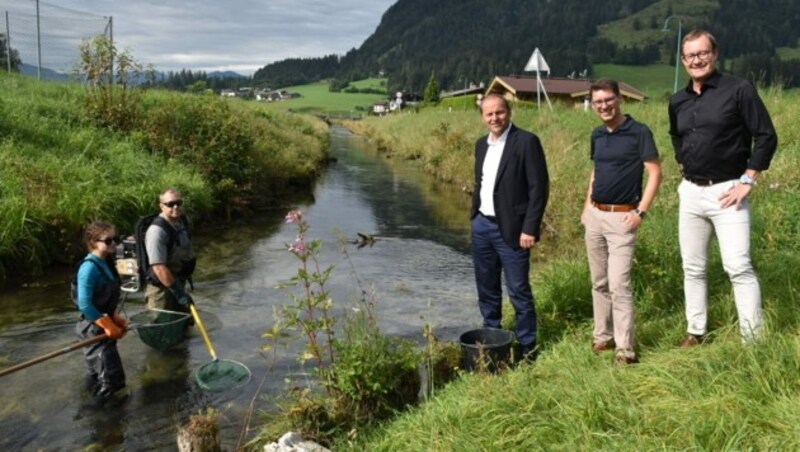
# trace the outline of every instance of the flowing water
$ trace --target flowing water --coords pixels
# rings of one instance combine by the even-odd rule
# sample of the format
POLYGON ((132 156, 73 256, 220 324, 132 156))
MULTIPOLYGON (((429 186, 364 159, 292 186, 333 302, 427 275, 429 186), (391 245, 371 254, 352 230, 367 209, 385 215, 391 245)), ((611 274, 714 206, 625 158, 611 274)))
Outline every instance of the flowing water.
MULTIPOLYGON (((126 398, 98 411, 83 390, 84 363, 81 350, 68 353, 0 378, 0 450, 78 450, 94 444, 105 450, 175 450, 176 431, 193 415, 211 407, 219 411, 223 449, 235 449, 252 402, 255 411, 250 425, 259 425, 258 411, 273 408, 266 395, 277 395, 286 389, 286 378, 297 384, 308 383, 308 372, 295 359, 302 346, 300 341, 271 353, 261 351, 263 333, 273 322, 273 308, 289 302, 289 294, 298 290, 277 287, 295 275, 300 262, 286 249, 298 233, 295 224, 285 224, 282 210, 214 231, 203 230, 196 238, 199 258, 194 297, 219 358, 240 361, 252 371, 253 378, 246 386, 215 394, 197 388, 193 372, 211 359, 200 334, 193 332, 185 343, 163 354, 145 346, 133 332, 118 343, 127 378, 126 398)), ((383 333, 421 340, 423 327, 428 323, 442 339, 456 339, 460 333, 480 325, 469 248, 468 196, 431 184, 418 170, 402 164, 391 164, 371 150, 369 145, 340 127, 332 130, 332 155, 337 159, 315 185, 313 200, 292 205, 303 211, 311 228, 307 238, 323 240, 322 264, 335 266, 328 287, 332 292, 336 310, 340 315, 358 307, 361 299, 373 300, 383 333), (358 247, 354 242, 359 232, 378 238, 371 246, 358 247)), ((76 314, 68 296, 69 269, 54 271, 32 284, 0 292, 0 368, 60 349, 76 340, 73 331, 76 314)), ((124 306, 129 316, 144 309, 140 296, 130 297, 124 306)))

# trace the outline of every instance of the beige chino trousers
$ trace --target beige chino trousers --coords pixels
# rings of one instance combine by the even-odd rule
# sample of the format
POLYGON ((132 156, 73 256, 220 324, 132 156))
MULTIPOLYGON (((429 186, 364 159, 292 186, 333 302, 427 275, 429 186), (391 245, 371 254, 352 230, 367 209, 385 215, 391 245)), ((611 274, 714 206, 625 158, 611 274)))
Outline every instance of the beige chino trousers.
POLYGON ((621 221, 627 213, 619 212, 607 212, 594 208, 588 208, 584 215, 585 240, 592 284, 592 292, 594 319, 594 344, 603 343, 613 338, 618 351, 623 350, 633 352, 635 345, 634 307, 631 278, 631 270, 634 254, 636 233, 621 221))

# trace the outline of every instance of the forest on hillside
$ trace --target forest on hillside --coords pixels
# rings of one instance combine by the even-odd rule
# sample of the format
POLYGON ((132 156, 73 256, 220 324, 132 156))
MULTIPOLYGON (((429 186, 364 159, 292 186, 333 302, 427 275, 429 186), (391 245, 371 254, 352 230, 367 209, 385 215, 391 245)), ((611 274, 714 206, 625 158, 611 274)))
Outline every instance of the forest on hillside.
MULTIPOLYGON (((382 71, 389 76, 388 91, 400 89, 420 92, 434 72, 441 87, 453 89, 469 82, 487 81, 496 74, 520 74, 534 48, 539 47, 552 69, 551 76, 563 76, 588 69, 590 74, 592 63, 611 63, 641 65, 659 62, 674 63, 675 33, 660 33, 667 16, 689 10, 693 0, 606 0, 589 2, 582 0, 497 0, 490 2, 479 0, 399 0, 384 13, 376 30, 361 46, 342 55, 289 59, 266 65, 254 73, 255 83, 276 87, 308 82, 333 77, 345 82, 364 78, 382 71), (653 29, 655 40, 621 45, 598 36, 598 26, 631 16, 630 29, 646 27, 653 29), (659 4, 666 13, 663 18, 642 14, 647 7, 650 11, 659 4)), ((788 87, 800 86, 800 60, 782 60, 777 53, 778 47, 797 47, 800 27, 800 3, 796 0, 718 0, 719 6, 702 17, 686 18, 688 23, 707 28, 716 35, 722 48, 722 65, 725 70, 765 83, 779 82, 788 87)))

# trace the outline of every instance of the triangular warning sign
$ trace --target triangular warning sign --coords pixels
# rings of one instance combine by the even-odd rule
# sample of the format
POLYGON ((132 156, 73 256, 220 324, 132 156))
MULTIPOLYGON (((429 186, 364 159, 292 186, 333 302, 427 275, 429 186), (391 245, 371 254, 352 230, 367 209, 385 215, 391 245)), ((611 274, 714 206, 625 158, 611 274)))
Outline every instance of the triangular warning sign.
POLYGON ((550 70, 549 66, 545 60, 537 46, 534 51, 524 69, 526 71, 546 72, 549 74, 550 70))

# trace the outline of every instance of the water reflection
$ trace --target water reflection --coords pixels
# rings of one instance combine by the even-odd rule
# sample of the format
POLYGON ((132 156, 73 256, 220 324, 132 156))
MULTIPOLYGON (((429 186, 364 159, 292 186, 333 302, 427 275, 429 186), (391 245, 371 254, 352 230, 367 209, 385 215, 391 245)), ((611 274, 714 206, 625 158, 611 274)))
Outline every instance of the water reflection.
MULTIPOLYGON (((269 403, 255 394, 264 378, 263 394, 278 394, 284 390, 284 377, 303 384, 309 372, 296 361, 300 342, 268 354, 261 353, 262 333, 273 323, 272 310, 288 302, 289 290, 276 288, 296 274, 299 262, 285 249, 295 239, 296 227, 282 222, 287 209, 280 209, 233 226, 211 231, 197 237, 199 258, 194 298, 206 323, 218 357, 243 363, 254 373, 249 385, 221 393, 203 392, 195 385, 193 372, 211 359, 201 337, 195 334, 183 345, 164 354, 149 349, 131 333, 118 344, 128 379, 128 398, 111 416, 85 410, 86 395, 82 390, 83 363, 80 350, 3 378, 0 387, 0 450, 72 450, 94 444, 104 448, 134 450, 174 450, 177 427, 209 405, 223 413, 224 423, 221 434, 225 448, 234 449, 252 400, 256 411, 269 408, 269 403)), ((416 169, 389 161, 371 151, 368 145, 341 129, 332 130, 332 151, 337 160, 315 186, 312 201, 295 203, 292 207, 304 210, 311 227, 310 237, 324 240, 323 265, 335 266, 328 288, 332 291, 337 314, 347 313, 366 297, 375 303, 381 327, 385 333, 419 339, 424 326, 430 323, 441 337, 449 340, 481 323, 475 302, 471 260, 467 254, 469 237, 468 196, 443 192, 416 169), (350 242, 340 251, 340 236, 351 242, 359 232, 379 237, 373 245, 360 248, 350 242)), ((0 347, 12 362, 19 362, 70 343, 75 313, 67 295, 68 273, 57 284, 0 293, 0 347)), ((144 308, 140 299, 133 299, 126 305, 132 314, 144 308)))

